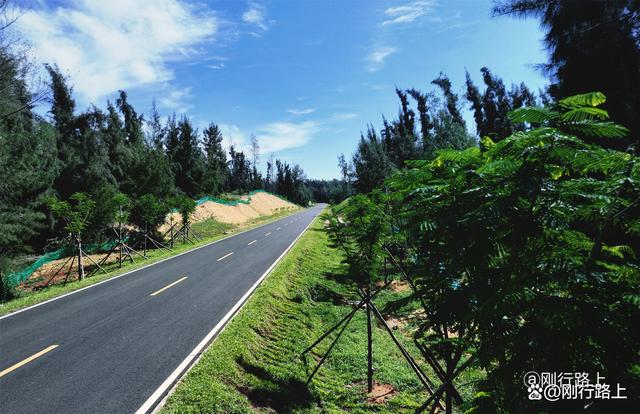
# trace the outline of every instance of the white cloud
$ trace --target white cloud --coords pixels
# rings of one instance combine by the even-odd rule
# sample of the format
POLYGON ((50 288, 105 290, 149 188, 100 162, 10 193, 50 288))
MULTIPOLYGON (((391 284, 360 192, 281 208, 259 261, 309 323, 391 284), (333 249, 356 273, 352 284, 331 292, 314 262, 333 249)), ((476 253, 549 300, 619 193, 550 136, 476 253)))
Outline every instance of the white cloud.
MULTIPOLYGON (((257 26, 261 30, 266 32, 269 28, 266 19, 266 9, 264 5, 253 2, 249 2, 249 8, 242 14, 242 19, 245 23, 257 26)), ((253 35, 258 36, 256 33, 252 33, 253 35)))
MULTIPOLYGON (((210 11, 190 5, 181 0, 80 0, 54 9, 46 8, 25 9, 17 24, 32 45, 35 57, 38 61, 58 64, 61 69, 68 73, 82 103, 93 102, 117 90, 143 86, 160 86, 164 91, 171 87, 166 83, 175 77, 168 63, 184 60, 198 54, 197 45, 212 38, 219 26, 217 19, 210 11)), ((178 90, 166 97, 166 102, 175 102, 188 95, 188 91, 178 90)))
POLYGON ((237 149, 248 149, 249 141, 249 135, 242 131, 237 125, 232 124, 228 124, 221 123, 219 126, 223 136, 223 146, 228 149, 232 143, 237 149))
POLYGON ((368 62, 366 67, 369 72, 375 72, 381 68, 386 58, 397 51, 396 47, 385 46, 376 47, 367 57, 366 60, 368 62))
POLYGON ((293 109, 287 109, 287 112, 294 115, 305 115, 310 114, 316 111, 316 109, 315 108, 311 108, 299 109, 291 108, 293 109))
POLYGON ((220 63, 211 64, 207 65, 208 68, 216 70, 223 69, 225 66, 224 62, 220 62, 220 63))
MULTIPOLYGON (((304 122, 272 122, 259 126, 254 132, 258 140, 262 154, 268 154, 305 145, 320 129, 320 124, 315 121, 306 121, 304 122)), ((219 124, 224 138, 223 143, 227 148, 232 143, 237 149, 244 150, 248 150, 249 140, 250 134, 244 131, 236 125, 231 124, 219 124)))
POLYGON ((184 113, 193 107, 188 103, 192 95, 191 93, 192 87, 186 87, 181 89, 173 88, 167 84, 163 85, 165 90, 162 94, 158 101, 161 107, 167 108, 179 113, 184 113))
POLYGON ((382 22, 382 26, 410 23, 434 9, 436 4, 436 0, 419 0, 410 2, 402 6, 393 7, 386 9, 384 13, 388 18, 382 22))
POLYGON ((354 119, 358 117, 358 113, 335 113, 332 115, 332 119, 337 121, 341 121, 354 119))
POLYGON ((260 128, 256 134, 257 136, 263 153, 269 153, 302 146, 308 142, 314 134, 318 133, 319 127, 318 122, 312 121, 306 121, 301 123, 283 122, 276 122, 267 124, 260 128))

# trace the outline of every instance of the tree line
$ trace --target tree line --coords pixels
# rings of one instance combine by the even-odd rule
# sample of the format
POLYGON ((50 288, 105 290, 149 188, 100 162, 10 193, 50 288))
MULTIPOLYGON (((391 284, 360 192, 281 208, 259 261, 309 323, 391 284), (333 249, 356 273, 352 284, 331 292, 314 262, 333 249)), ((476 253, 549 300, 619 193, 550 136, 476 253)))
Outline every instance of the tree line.
POLYGON ((409 168, 390 176, 378 190, 354 196, 328 214, 330 240, 345 251, 351 282, 370 293, 391 277, 407 281, 424 312, 419 315, 413 341, 440 380, 422 408, 427 409, 444 402, 448 413, 455 404, 474 413, 576 412, 584 409, 585 399, 531 400, 523 379, 528 372, 587 372, 595 385, 597 374, 607 379, 612 396, 627 396, 618 400, 589 400, 589 412, 629 412, 637 402, 640 379, 637 373, 640 311, 640 268, 636 253, 640 251, 640 157, 589 142, 594 136, 613 141, 626 138, 629 129, 608 121, 608 113, 599 107, 607 101, 602 93, 589 93, 566 98, 544 108, 519 108, 508 113, 511 123, 524 125, 522 130, 497 140, 485 136, 478 147, 439 150, 434 158, 408 161, 409 168), (487 375, 475 384, 477 392, 471 400, 459 400, 460 376, 470 369, 481 370, 487 375))
POLYGON ((432 82, 439 90, 438 96, 414 90, 396 90, 401 105, 398 116, 378 130, 369 124, 350 163, 341 155, 338 165, 356 194, 327 214, 329 236, 336 247, 344 250, 350 282, 370 293, 393 278, 406 279, 421 310, 413 341, 439 381, 418 411, 434 410, 443 403, 448 414, 456 404, 465 412, 484 413, 591 412, 634 412, 640 388, 638 336, 640 267, 640 215, 638 99, 640 64, 640 10, 637 0, 587 2, 507 0, 496 2, 492 14, 540 18, 550 59, 539 66, 552 82, 546 90, 533 93, 523 83, 509 87, 486 67, 481 70, 484 88, 476 86, 467 72, 464 98, 473 115, 477 136, 470 136, 460 115, 462 99, 451 91, 450 81, 443 74, 432 82), (587 373, 592 384, 607 390, 608 399, 532 399, 524 381, 528 371, 556 373, 587 373), (471 369, 485 373, 474 385, 477 392, 469 400, 460 399, 461 377, 471 369))
POLYGON ((54 198, 74 204, 73 197, 89 197, 92 206, 84 234, 85 242, 101 242, 106 238, 105 232, 112 223, 118 197, 125 196, 134 209, 133 218, 140 217, 145 206, 162 205, 162 210, 155 215, 152 225, 159 224, 168 209, 179 207, 181 197, 193 199, 206 195, 219 195, 229 192, 242 193, 258 189, 272 192, 301 205, 307 205, 313 196, 306 183, 307 179, 300 165, 270 158, 265 175, 258 168, 260 154, 258 138, 252 136, 248 152, 233 145, 225 150, 221 129, 213 122, 199 132, 188 116, 173 114, 163 121, 154 102, 149 115, 145 117, 133 107, 125 91, 119 91, 115 101, 107 101, 105 110, 93 105, 83 111, 78 110, 69 81, 56 66, 45 65, 49 79, 42 91, 30 91, 27 78, 34 72, 28 60, 16 51, 11 42, 1 42, 0 47, 0 174, 2 181, 0 188, 0 272, 6 273, 13 265, 13 258, 56 247, 66 232, 64 222, 52 212, 45 201, 54 198), (51 105, 45 116, 34 109, 45 102, 51 105))

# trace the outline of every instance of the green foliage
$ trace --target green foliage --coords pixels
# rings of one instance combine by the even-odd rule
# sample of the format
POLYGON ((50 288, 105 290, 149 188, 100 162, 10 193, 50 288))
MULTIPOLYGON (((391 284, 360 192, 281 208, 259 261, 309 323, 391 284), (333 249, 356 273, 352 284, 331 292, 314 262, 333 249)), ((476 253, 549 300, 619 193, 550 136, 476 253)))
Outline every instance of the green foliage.
POLYGON ((65 230, 70 233, 77 235, 81 234, 85 229, 91 217, 92 210, 94 210, 95 202, 89 198, 85 193, 75 193, 66 201, 61 201, 54 197, 47 198, 46 202, 53 213, 65 222, 65 230))
MULTIPOLYGON (((593 143, 603 139, 613 140, 627 129, 608 122, 606 112, 596 106, 605 102, 602 94, 592 93, 560 100, 553 108, 517 109, 510 114, 511 120, 540 127, 516 133, 496 142, 484 136, 480 148, 439 150, 435 159, 408 161, 408 169, 397 173, 384 183, 385 193, 355 196, 327 217, 331 241, 345 250, 352 277, 378 274, 381 257, 400 264, 424 310, 414 337, 444 363, 446 372, 452 372, 465 361, 488 374, 480 386, 481 393, 466 407, 473 413, 506 412, 574 411, 584 408, 573 400, 531 403, 521 381, 527 371, 577 372, 600 373, 627 388, 627 395, 637 395, 640 385, 638 371, 640 334, 635 327, 640 319, 640 264, 638 260, 640 242, 640 158, 629 153, 607 149, 593 143), (603 122, 611 128, 603 132, 603 122)), ((594 401, 591 409, 625 411, 632 402, 594 401)))
POLYGON ((181 216, 182 224, 186 226, 190 223, 191 216, 196 209, 196 205, 195 201, 191 198, 187 196, 182 195, 178 195, 170 200, 170 204, 174 206, 179 212, 181 216))
MULTIPOLYGON (((597 93, 564 100, 554 111, 516 110, 513 116, 528 122, 540 122, 539 113, 553 113, 543 119, 544 127, 517 134, 495 143, 487 138, 483 142, 483 150, 441 151, 433 161, 413 162, 413 169, 396 175, 387 183, 392 192, 399 195, 396 216, 401 218, 400 230, 414 255, 408 266, 429 317, 422 321, 425 340, 437 349, 443 342, 434 342, 432 337, 444 327, 457 333, 454 345, 460 345, 476 356, 478 364, 487 371, 487 380, 483 385, 500 409, 509 412, 540 412, 545 403, 529 404, 522 382, 522 375, 529 370, 599 373, 628 387, 629 395, 636 395, 640 382, 632 367, 638 363, 638 333, 635 326, 640 319, 640 308, 635 304, 640 283, 640 266, 637 259, 640 243, 633 218, 640 214, 640 158, 593 145, 584 141, 599 133, 601 112, 588 109, 602 101, 597 93), (584 117, 578 120, 561 115, 584 107, 584 117), (577 123, 591 131, 577 137, 569 134, 577 123)), ((582 407, 570 401, 552 403, 547 409, 570 411, 582 407)), ((496 412, 480 410, 486 402, 478 403, 476 412, 496 412)), ((606 408, 596 401, 594 410, 606 408)))
POLYGON ((361 193, 367 193, 382 186, 385 180, 395 171, 404 169, 410 161, 423 158, 432 159, 438 150, 446 148, 463 149, 475 145, 477 141, 468 133, 458 105, 458 97, 452 90, 451 81, 442 73, 433 83, 440 88, 444 99, 442 103, 433 93, 425 94, 415 89, 403 90, 395 89, 401 104, 397 120, 389 121, 383 117, 383 126, 379 134, 372 125, 368 125, 366 134, 362 134, 350 165, 340 158, 340 167, 345 185, 352 181, 354 189, 361 193), (413 98, 417 106, 420 127, 417 133, 415 122, 416 114, 411 107, 409 97, 413 98))
POLYGON ((115 213, 113 217, 114 221, 119 224, 124 224, 128 222, 131 208, 131 202, 129 198, 125 194, 121 193, 117 193, 112 199, 113 204, 115 213))
POLYGON ((384 238, 389 232, 387 220, 379 212, 379 205, 384 197, 381 192, 377 191, 367 196, 359 194, 352 196, 347 204, 339 207, 332 207, 331 212, 322 217, 329 222, 326 227, 333 247, 341 249, 345 255, 345 261, 349 267, 349 276, 358 286, 371 288, 372 284, 382 279, 383 250, 384 238))
POLYGON ((633 144, 637 151, 640 134, 640 75, 640 23, 637 0, 606 0, 582 2, 577 1, 525 0, 498 0, 494 6, 493 14, 539 19, 541 27, 545 33, 544 41, 550 59, 540 66, 549 77, 551 82, 549 93, 557 99, 578 94, 586 90, 597 90, 603 93, 580 95, 570 98, 577 106, 603 106, 615 123, 626 126, 631 132, 626 139, 603 140, 600 145, 622 150, 633 144), (605 102, 604 95, 610 99, 605 102))
POLYGON ((145 194, 138 198, 133 204, 131 212, 131 220, 133 224, 137 225, 140 229, 154 231, 160 224, 164 223, 166 216, 169 212, 169 208, 167 203, 160 201, 152 194, 145 194))
POLYGON ((203 130, 203 142, 206 162, 205 167, 205 173, 203 187, 206 194, 216 195, 220 193, 224 188, 228 178, 226 155, 222 145, 222 134, 218 126, 213 123, 203 130))
POLYGON ((544 108, 519 108, 508 114, 512 122, 525 123, 533 125, 540 125, 554 127, 565 133, 578 135, 589 142, 601 144, 606 147, 611 146, 610 138, 622 138, 628 135, 628 128, 607 121, 609 117, 607 111, 596 107, 607 101, 603 94, 598 92, 592 92, 571 97, 560 100, 554 107, 544 108))

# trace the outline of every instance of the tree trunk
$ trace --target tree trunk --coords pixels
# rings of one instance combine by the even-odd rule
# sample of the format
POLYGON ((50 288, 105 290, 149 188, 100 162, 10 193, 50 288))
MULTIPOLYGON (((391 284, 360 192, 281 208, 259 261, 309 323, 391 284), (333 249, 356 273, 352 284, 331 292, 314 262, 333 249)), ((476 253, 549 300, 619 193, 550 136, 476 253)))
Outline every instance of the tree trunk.
POLYGON ((82 258, 82 249, 81 238, 80 234, 77 235, 78 249, 78 269, 79 281, 84 280, 85 276, 84 268, 82 258))
POLYGON ((447 368, 446 367, 447 373, 446 379, 450 381, 446 389, 445 405, 446 414, 453 414, 453 378, 454 364, 452 361, 448 361, 447 368))
POLYGON ((368 392, 371 393, 373 389, 373 377, 372 354, 372 336, 371 313, 371 307, 369 301, 371 300, 370 291, 368 289, 366 293, 368 302, 366 307, 367 311, 367 330, 368 352, 368 367, 367 372, 368 388, 368 392))
POLYGON ((147 253, 147 248, 148 230, 148 224, 145 224, 144 242, 144 257, 146 257, 147 253))
POLYGON ((173 249, 174 247, 174 243, 173 226, 173 222, 171 222, 170 233, 171 248, 173 249))
POLYGON ((123 245, 122 236, 122 227, 121 223, 119 223, 118 230, 118 234, 119 254, 119 259, 118 257, 119 264, 119 268, 123 267, 122 266, 123 245))

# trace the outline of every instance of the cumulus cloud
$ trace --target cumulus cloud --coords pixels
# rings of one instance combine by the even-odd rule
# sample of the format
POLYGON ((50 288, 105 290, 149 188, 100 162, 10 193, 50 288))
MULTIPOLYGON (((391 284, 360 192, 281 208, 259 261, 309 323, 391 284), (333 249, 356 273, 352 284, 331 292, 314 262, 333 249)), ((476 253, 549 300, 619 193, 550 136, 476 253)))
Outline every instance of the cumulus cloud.
POLYGON ((189 94, 188 90, 169 91, 168 82, 175 77, 168 63, 184 60, 198 54, 198 45, 212 38, 218 28, 218 21, 211 11, 191 5, 181 0, 78 0, 67 5, 54 8, 44 8, 25 9, 17 24, 33 46, 34 57, 41 62, 57 63, 62 70, 68 73, 81 101, 93 102, 117 90, 149 85, 159 86, 161 90, 167 92, 165 103, 179 103, 189 94))
POLYGON ((382 23, 383 26, 403 24, 410 23, 431 11, 436 7, 436 0, 420 0, 418 1, 413 1, 401 6, 387 8, 384 13, 388 17, 382 23))
POLYGON ((375 47, 377 48, 370 52, 366 59, 367 63, 367 67, 366 67, 369 72, 375 72, 381 68, 386 58, 397 51, 396 47, 385 46, 375 47))
POLYGON ((287 109, 287 112, 294 115, 305 115, 310 114, 316 111, 316 109, 314 108, 309 108, 299 109, 293 108, 291 109, 287 109))

